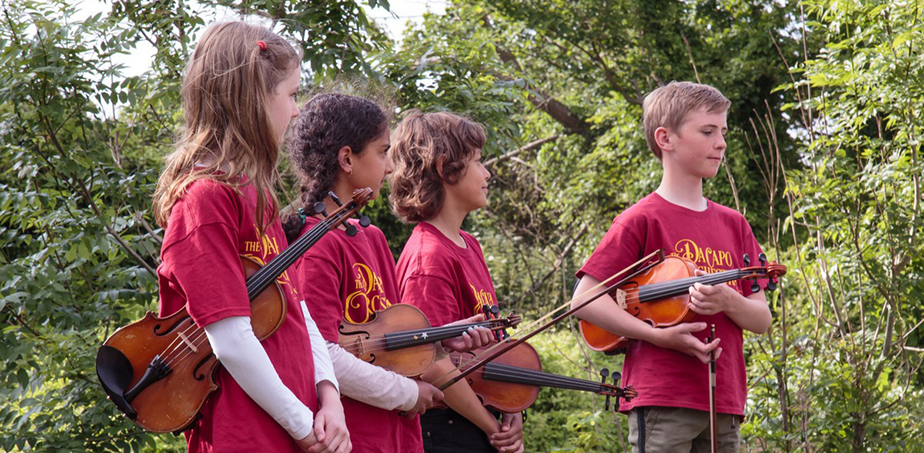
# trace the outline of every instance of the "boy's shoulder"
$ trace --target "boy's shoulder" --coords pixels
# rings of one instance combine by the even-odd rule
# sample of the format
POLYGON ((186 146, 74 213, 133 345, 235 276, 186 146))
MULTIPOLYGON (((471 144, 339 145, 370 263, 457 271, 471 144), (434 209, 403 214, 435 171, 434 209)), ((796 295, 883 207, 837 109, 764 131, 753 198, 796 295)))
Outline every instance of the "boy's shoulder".
POLYGON ((735 209, 710 200, 708 201, 714 211, 716 217, 726 220, 732 220, 750 226, 744 215, 735 209))
POLYGON ((657 216, 667 202, 660 197, 654 192, 652 192, 618 214, 615 218, 613 223, 633 223, 646 220, 646 219, 657 216))

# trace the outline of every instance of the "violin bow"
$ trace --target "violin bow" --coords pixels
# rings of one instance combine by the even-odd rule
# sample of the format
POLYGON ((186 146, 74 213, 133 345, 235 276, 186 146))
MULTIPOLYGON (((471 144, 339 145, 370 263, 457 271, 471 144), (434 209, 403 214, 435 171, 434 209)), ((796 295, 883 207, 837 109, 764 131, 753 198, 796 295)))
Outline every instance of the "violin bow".
MULTIPOLYGON (((709 413, 710 421, 711 443, 711 453, 718 453, 717 440, 717 425, 716 402, 716 364, 715 349, 710 352, 710 360, 708 365, 709 375, 709 413)), ((715 338, 715 324, 711 324, 711 331, 710 335, 706 340, 707 344, 712 342, 715 338)))
POLYGON ((600 297, 611 292, 629 280, 645 272, 658 262, 652 263, 641 268, 614 284, 605 286, 615 278, 642 264, 647 262, 656 256, 663 258, 663 250, 658 250, 642 258, 638 261, 612 275, 603 281, 574 298, 555 308, 537 320, 525 327, 527 330, 540 323, 556 312, 572 304, 574 300, 579 300, 589 294, 592 295, 571 309, 557 316, 547 323, 531 331, 522 337, 512 341, 500 342, 488 348, 481 354, 464 363, 460 363, 455 369, 451 370, 433 381, 435 383, 440 382, 456 372, 461 372, 445 382, 438 387, 441 392, 494 359, 550 327, 561 320, 583 308, 600 297), (600 290, 596 294, 592 293, 596 290, 600 290), (460 371, 464 366, 465 370, 460 371))

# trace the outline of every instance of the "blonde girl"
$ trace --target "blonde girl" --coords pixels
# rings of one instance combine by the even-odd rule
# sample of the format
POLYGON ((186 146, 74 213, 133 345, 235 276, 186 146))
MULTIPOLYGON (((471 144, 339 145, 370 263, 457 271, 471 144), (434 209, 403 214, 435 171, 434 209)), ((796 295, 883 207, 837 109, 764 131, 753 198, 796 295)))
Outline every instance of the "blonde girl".
POLYGON ((250 322, 251 311, 240 256, 266 264, 288 245, 279 220, 275 192, 278 176, 276 168, 279 146, 290 121, 298 112, 294 97, 300 85, 300 55, 290 43, 263 27, 237 22, 213 24, 204 33, 186 67, 182 89, 185 129, 159 180, 154 199, 155 218, 165 230, 158 273, 161 316, 171 314, 185 306, 195 322, 204 329, 214 352, 223 366, 215 375, 220 389, 210 396, 202 409, 201 416, 185 434, 189 451, 347 452, 351 449, 337 386, 323 342, 317 341, 291 272, 286 272, 277 279, 285 294, 288 312, 280 328, 261 343, 254 335, 250 322))

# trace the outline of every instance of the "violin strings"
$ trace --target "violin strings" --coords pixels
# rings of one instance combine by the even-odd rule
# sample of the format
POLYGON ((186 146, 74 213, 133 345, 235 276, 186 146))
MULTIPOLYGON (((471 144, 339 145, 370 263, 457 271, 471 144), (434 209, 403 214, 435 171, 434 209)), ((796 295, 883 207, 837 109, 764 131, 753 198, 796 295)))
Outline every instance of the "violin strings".
POLYGON ((514 383, 525 385, 532 385, 590 392, 600 394, 609 394, 625 397, 622 393, 630 393, 629 389, 622 389, 617 386, 595 381, 559 375, 531 369, 496 363, 488 362, 484 367, 474 372, 484 380, 514 383))
POLYGON ((521 379, 523 384, 529 384, 577 390, 595 391, 600 387, 599 383, 591 381, 524 368, 503 364, 488 362, 485 367, 476 372, 485 375, 485 379, 492 380, 498 380, 486 376, 488 375, 506 378, 512 380, 521 379))
MULTIPOLYGON (((343 217, 339 217, 335 214, 329 217, 324 219, 317 225, 309 230, 308 234, 296 240, 296 244, 301 241, 308 246, 303 250, 298 252, 290 246, 277 256, 277 259, 273 259, 250 277, 254 281, 248 285, 248 295, 251 288, 264 288, 270 284, 274 280, 300 256, 319 240, 332 226, 335 220, 340 221, 343 217)), ((254 298, 258 295, 254 293, 254 298)))
MULTIPOLYGON (((609 277, 588 289, 584 292, 552 310, 524 328, 528 332, 523 337, 527 337, 534 334, 533 327, 537 324, 551 317, 557 312, 578 300, 592 300, 603 294, 597 293, 601 288, 608 289, 607 285, 618 277, 628 272, 643 263, 647 262, 660 252, 656 251, 649 254, 632 264, 613 274, 609 277)), ((473 357, 467 362, 456 367, 456 369, 449 371, 433 381, 435 386, 438 381, 440 387, 457 378, 450 377, 450 375, 473 362, 480 361, 483 363, 483 358, 494 351, 498 348, 508 344, 508 340, 503 342, 499 342, 487 348, 481 353, 473 357)), ((541 328, 548 328, 548 323, 541 328)))
POLYGON ((375 335, 371 339, 363 341, 359 345, 350 340, 347 345, 339 345, 345 350, 354 355, 359 351, 376 351, 387 350, 389 345, 394 349, 398 349, 430 343, 434 343, 443 339, 456 337, 461 335, 470 327, 485 327, 492 330, 502 328, 507 320, 499 319, 467 324, 395 332, 387 334, 389 338, 382 335, 375 335), (428 337, 425 342, 419 339, 424 332, 428 337), (458 333, 441 338, 440 335, 452 333, 458 333))
MULTIPOLYGON (((252 289, 259 288, 265 289, 270 284, 302 254, 322 237, 335 223, 343 220, 347 213, 348 209, 339 209, 336 213, 322 220, 297 242, 301 241, 296 248, 289 247, 259 270, 248 279, 248 296, 252 289), (304 249, 300 252, 296 251, 304 245, 304 249)), ((204 330, 193 323, 177 333, 173 339, 159 354, 162 361, 165 365, 172 368, 179 362, 183 361, 197 349, 208 343, 204 330), (181 341, 184 336, 187 341, 181 341)), ((186 322, 185 319, 179 322, 186 322)), ((259 294, 254 294, 254 298, 259 294)))
POLYGON ((685 278, 668 282, 655 283, 638 287, 640 301, 654 300, 676 295, 682 294, 697 282, 713 285, 733 280, 739 279, 741 274, 739 270, 732 270, 702 276, 685 278))
MULTIPOLYGON (((183 334, 188 337, 192 336, 191 332, 194 332, 198 329, 194 322, 192 323, 182 330, 178 330, 170 344, 161 351, 161 359, 164 364, 170 366, 177 361, 177 355, 182 353, 186 348, 180 348, 184 345, 179 334, 183 334)), ((190 320, 188 317, 179 322, 186 323, 190 320)))

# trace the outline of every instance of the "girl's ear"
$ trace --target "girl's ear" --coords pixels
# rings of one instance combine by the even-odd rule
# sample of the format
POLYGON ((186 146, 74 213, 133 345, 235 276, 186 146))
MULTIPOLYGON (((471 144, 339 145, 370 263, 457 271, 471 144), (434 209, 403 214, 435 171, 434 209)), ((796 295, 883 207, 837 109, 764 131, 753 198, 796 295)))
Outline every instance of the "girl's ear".
POLYGON ((349 175, 353 173, 352 164, 353 164, 352 160, 353 154, 351 148, 348 146, 343 146, 338 152, 338 161, 340 170, 349 175))
POLYGON ((440 155, 437 159, 435 167, 438 174, 441 180, 445 181, 446 179, 444 175, 444 166, 448 158, 444 155, 440 155))
POLYGON ((657 145, 662 151, 673 151, 673 145, 671 139, 670 132, 666 128, 662 126, 657 128, 654 133, 654 138, 657 145))

